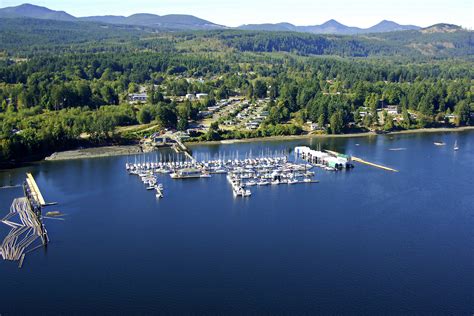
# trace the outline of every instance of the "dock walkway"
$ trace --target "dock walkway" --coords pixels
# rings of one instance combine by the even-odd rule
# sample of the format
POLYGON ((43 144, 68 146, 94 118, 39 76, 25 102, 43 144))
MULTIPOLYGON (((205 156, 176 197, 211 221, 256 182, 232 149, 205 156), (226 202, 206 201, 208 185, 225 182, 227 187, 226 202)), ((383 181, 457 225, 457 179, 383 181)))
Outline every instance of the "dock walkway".
MULTIPOLYGON (((384 170, 394 172, 398 172, 398 170, 382 165, 370 162, 358 157, 352 156, 352 161, 354 161, 368 165, 374 167, 384 170)), ((341 154, 339 153, 334 151, 328 150, 325 151, 336 156, 341 154)))
POLYGON ((371 166, 388 171, 394 172, 398 172, 398 170, 385 166, 378 164, 373 163, 357 157, 352 156, 352 160, 357 162, 365 164, 371 166))
POLYGON ((29 188, 29 192, 31 196, 39 205, 43 206, 47 205, 44 199, 34 178, 31 173, 27 173, 26 176, 27 174, 26 182, 29 188))
POLYGON ((174 139, 176 142, 173 148, 177 153, 182 152, 186 155, 186 157, 190 159, 193 163, 195 163, 197 162, 195 158, 189 153, 189 150, 184 144, 179 137, 175 137, 174 139))

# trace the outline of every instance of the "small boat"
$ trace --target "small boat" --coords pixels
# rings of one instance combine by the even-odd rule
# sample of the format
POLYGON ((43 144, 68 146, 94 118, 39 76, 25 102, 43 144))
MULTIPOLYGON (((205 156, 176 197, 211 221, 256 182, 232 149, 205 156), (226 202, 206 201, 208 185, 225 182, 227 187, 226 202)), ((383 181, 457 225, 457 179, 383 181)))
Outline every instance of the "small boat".
POLYGON ((407 149, 405 148, 391 148, 388 150, 393 151, 402 151, 407 149))
POLYGON ((242 192, 242 196, 245 197, 247 197, 251 196, 251 191, 249 190, 243 190, 242 192))
POLYGON ((288 184, 296 184, 300 182, 296 179, 290 179, 289 181, 288 179, 288 184))
POLYGON ((251 180, 245 183, 247 184, 244 185, 249 186, 253 186, 257 185, 257 182, 253 180, 251 180))
POLYGON ((439 146, 444 146, 447 144, 443 142, 434 142, 434 145, 439 146))
POLYGON ((247 197, 251 195, 251 191, 247 189, 247 190, 242 187, 234 187, 233 190, 235 196, 238 196, 247 197))
POLYGON ((257 184, 258 186, 269 185, 269 182, 265 180, 261 180, 257 182, 257 184))
POLYGON ((457 141, 456 139, 454 146, 454 151, 458 151, 459 149, 459 147, 457 143, 457 141))

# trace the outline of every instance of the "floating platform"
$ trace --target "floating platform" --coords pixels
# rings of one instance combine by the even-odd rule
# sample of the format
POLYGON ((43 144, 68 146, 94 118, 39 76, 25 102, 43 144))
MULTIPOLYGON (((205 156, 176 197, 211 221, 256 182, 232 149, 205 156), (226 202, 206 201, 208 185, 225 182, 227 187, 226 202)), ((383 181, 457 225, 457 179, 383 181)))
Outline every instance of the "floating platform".
POLYGON ((42 206, 46 206, 46 203, 43 197, 35 180, 31 173, 27 173, 26 176, 27 174, 26 182, 30 190, 31 197, 40 205, 42 206))
POLYGON ((371 166, 388 171, 394 172, 398 172, 398 170, 385 166, 366 161, 360 158, 352 156, 352 160, 357 162, 365 164, 371 166))
MULTIPOLYGON (((352 156, 351 158, 353 162, 354 161, 361 163, 378 168, 384 170, 394 172, 398 172, 398 170, 382 165, 370 162, 358 157, 352 156)), ((334 155, 340 155, 340 153, 334 151, 328 150, 325 151, 327 152, 334 155)))

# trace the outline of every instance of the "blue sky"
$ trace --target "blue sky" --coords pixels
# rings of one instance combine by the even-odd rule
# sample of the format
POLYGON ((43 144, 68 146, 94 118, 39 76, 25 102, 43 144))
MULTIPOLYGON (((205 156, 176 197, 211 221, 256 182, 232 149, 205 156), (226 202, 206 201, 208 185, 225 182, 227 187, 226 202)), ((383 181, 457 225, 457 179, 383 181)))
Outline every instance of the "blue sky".
MULTIPOLYGON (((101 15, 127 15, 146 12, 162 15, 172 13, 191 14, 211 21, 215 23, 231 26, 252 23, 263 23, 288 22, 299 25, 309 25, 320 24, 332 18, 349 26, 369 27, 384 19, 395 21, 402 24, 415 24, 421 26, 427 26, 441 22, 457 24, 472 29, 474 25, 474 0, 360 0, 356 1, 342 0, 236 0, 117 0, 30 0, 29 3, 45 6, 55 10, 63 10, 76 16, 101 15)), ((0 0, 0 7, 13 6, 20 4, 26 1, 8 0, 0 0)))

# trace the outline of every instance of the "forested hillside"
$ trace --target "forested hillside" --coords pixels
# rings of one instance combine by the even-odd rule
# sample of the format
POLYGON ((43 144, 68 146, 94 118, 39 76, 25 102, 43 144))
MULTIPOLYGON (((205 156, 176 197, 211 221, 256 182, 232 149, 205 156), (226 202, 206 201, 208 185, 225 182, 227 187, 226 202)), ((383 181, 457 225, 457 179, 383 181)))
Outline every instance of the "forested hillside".
POLYGON ((212 40, 217 42, 222 46, 231 48, 239 51, 262 52, 287 52, 302 55, 335 55, 343 57, 366 57, 377 56, 414 58, 427 57, 439 59, 452 57, 465 58, 472 58, 474 51, 472 33, 454 26, 447 30, 430 32, 429 30, 391 32, 350 36, 323 35, 289 32, 264 32, 231 30, 211 31, 179 32, 159 32, 151 28, 125 25, 104 24, 93 22, 78 22, 17 18, 0 18, 0 31, 1 49, 9 54, 23 57, 41 51, 50 52, 58 49, 63 50, 72 49, 71 44, 87 44, 82 47, 86 48, 103 49, 105 45, 115 44, 117 50, 124 43, 128 49, 137 48, 137 49, 150 48, 145 45, 154 45, 157 51, 163 48, 162 38, 168 38, 175 44, 181 42, 192 42, 199 47, 201 40, 212 40))
POLYGON ((306 121, 317 122, 322 132, 339 133, 350 131, 407 129, 420 127, 466 125, 472 123, 474 70, 472 59, 472 32, 461 30, 408 31, 350 37, 346 36, 319 35, 285 32, 223 31, 201 32, 158 32, 145 28, 105 25, 87 22, 72 22, 26 19, 0 19, 0 161, 24 160, 41 157, 54 151, 82 145, 96 145, 135 141, 134 137, 118 132, 117 127, 153 123, 158 127, 185 130, 198 119, 198 113, 214 105, 216 101, 234 96, 246 99, 249 103, 268 98, 268 116, 257 130, 224 131, 214 124, 209 132, 197 137, 201 139, 236 138, 301 133, 306 121), (146 89, 148 96, 147 102, 129 104, 128 95, 146 89), (183 101, 185 94, 206 93, 209 97, 200 101, 183 101), (382 109, 384 105, 392 105, 399 110, 400 116, 392 116, 382 109))

